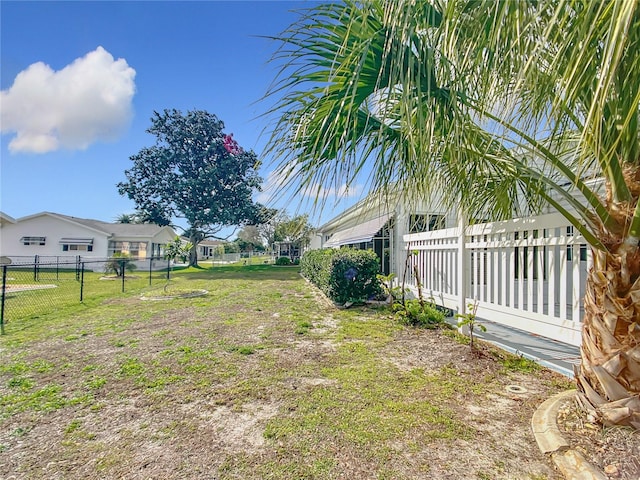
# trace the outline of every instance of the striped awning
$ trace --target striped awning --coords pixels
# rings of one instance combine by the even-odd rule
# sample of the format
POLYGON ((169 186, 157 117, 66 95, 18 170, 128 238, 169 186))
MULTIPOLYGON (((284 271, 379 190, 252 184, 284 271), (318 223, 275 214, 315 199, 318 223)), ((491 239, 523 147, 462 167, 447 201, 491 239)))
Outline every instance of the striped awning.
POLYGON ((391 215, 384 215, 377 218, 349 228, 334 233, 329 240, 325 243, 324 247, 336 247, 344 245, 354 244, 364 242, 370 242, 378 232, 382 229, 389 219, 391 215))
POLYGON ((59 242, 60 244, 75 245, 92 245, 94 240, 93 238, 61 238, 59 242))

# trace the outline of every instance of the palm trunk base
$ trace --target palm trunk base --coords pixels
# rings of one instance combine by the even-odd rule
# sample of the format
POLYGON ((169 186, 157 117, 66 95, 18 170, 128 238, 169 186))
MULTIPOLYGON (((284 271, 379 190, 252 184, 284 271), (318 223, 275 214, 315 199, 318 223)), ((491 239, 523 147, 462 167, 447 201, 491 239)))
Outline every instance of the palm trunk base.
POLYGON ((638 256, 637 249, 632 252, 619 252, 615 254, 599 251, 593 251, 593 265, 588 274, 585 297, 585 310, 583 324, 580 368, 575 371, 580 405, 604 425, 628 426, 640 430, 640 278, 636 270, 637 264, 632 257, 638 256))

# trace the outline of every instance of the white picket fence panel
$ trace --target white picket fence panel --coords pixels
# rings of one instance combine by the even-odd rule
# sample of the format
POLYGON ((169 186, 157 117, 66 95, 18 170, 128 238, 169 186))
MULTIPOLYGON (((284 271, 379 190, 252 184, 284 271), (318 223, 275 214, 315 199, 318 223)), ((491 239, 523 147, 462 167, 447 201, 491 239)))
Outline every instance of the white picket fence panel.
MULTIPOLYGON (((418 293, 413 265, 417 266, 424 295, 433 298, 437 304, 454 309, 477 301, 479 317, 571 344, 580 346, 584 296, 587 271, 591 263, 591 252, 583 238, 557 213, 542 216, 467 226, 461 231, 460 227, 406 235, 403 237, 409 261, 405 282, 413 292, 418 293), (459 263, 462 254, 465 262, 459 263)), ((403 275, 400 271, 399 282, 403 275)))

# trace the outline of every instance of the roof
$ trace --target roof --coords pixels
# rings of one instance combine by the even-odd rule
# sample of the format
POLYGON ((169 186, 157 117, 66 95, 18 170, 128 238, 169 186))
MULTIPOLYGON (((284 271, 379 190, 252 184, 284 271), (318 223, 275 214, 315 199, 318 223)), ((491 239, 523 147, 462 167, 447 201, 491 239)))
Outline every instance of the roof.
POLYGON ((16 223, 16 220, 12 217, 8 215, 1 211, 0 212, 0 225, 9 223, 14 224, 16 223))
POLYGON ((384 199, 377 195, 371 194, 351 207, 339 214, 316 229, 319 232, 324 232, 351 227, 367 221, 372 217, 377 217, 388 214, 396 208, 397 204, 393 199, 384 199))
POLYGON ((19 222, 41 216, 49 216, 84 226, 95 231, 111 236, 118 237, 152 237, 156 235, 163 229, 172 227, 161 226, 154 224, 113 223, 105 222, 93 219, 87 219, 50 212, 40 212, 40 213, 20 218, 16 221, 19 222))
MULTIPOLYGON (((208 239, 204 239, 197 244, 200 246, 216 246, 225 244, 227 242, 220 240, 208 239)), ((190 242, 189 238, 183 235, 180 237, 183 242, 190 242)))

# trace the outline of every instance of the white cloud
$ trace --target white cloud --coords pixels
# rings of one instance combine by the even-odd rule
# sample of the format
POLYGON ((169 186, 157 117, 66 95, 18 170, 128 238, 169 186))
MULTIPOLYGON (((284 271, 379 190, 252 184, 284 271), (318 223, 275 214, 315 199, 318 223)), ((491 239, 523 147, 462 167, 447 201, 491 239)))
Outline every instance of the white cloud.
POLYGON ((132 117, 132 98, 135 92, 135 70, 123 59, 114 60, 113 56, 100 46, 95 50, 80 58, 58 71, 41 62, 35 63, 17 75, 12 86, 0 93, 0 125, 2 134, 13 132, 16 136, 9 142, 9 149, 12 153, 19 152, 44 153, 60 149, 85 149, 95 141, 116 139, 129 125, 132 117))

